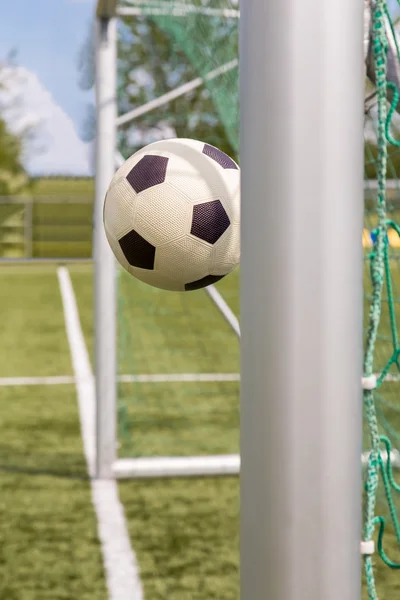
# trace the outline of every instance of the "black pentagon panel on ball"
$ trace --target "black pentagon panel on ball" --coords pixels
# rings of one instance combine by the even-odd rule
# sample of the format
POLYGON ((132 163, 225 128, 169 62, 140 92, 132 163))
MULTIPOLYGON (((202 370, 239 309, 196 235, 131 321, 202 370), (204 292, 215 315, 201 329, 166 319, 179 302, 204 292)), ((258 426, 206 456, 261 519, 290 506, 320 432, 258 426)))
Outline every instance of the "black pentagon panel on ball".
POLYGON ((238 167, 234 161, 226 154, 217 148, 207 144, 205 144, 202 152, 209 157, 215 161, 224 169, 233 169, 238 170, 238 167))
POLYGON ((219 276, 215 275, 208 275, 199 280, 195 281, 185 284, 185 291, 192 291, 200 289, 208 286, 217 282, 222 279, 224 275, 219 276))
POLYGON ((169 158, 155 155, 145 155, 131 170, 126 177, 127 180, 136 193, 141 192, 149 188, 162 183, 165 181, 167 167, 169 158))
POLYGON ((212 244, 216 243, 217 241, 227 229, 230 224, 230 220, 220 200, 215 200, 195 205, 194 204, 191 229, 190 233, 200 239, 212 244))
POLYGON ((134 230, 132 230, 122 237, 119 242, 121 249, 126 259, 131 266, 144 269, 151 270, 154 268, 155 252, 155 247, 134 230))

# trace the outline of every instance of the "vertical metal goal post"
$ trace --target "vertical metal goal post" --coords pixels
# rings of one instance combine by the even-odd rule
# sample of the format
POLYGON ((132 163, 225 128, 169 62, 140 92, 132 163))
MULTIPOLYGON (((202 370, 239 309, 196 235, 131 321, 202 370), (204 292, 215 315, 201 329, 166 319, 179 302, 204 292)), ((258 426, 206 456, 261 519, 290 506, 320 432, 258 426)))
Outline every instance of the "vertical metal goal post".
POLYGON ((362 278, 363 177, 364 77, 363 54, 363 2, 340 0, 252 0, 242 3, 240 25, 240 79, 242 204, 241 315, 241 556, 241 599, 261 600, 269 597, 275 600, 359 600, 361 596, 360 534, 361 530, 362 328, 362 278))
MULTIPOLYGON (((276 600, 357 600, 361 597, 360 564, 361 504, 362 306, 363 128, 363 2, 308 0, 300 4, 295 0, 250 0, 241 6, 240 35, 240 84, 242 201, 241 345, 241 599, 262 600, 268 595, 276 600)), ((194 462, 191 470, 177 458, 116 460, 115 264, 101 225, 104 196, 115 169, 116 109, 115 70, 117 1, 98 0, 96 22, 97 156, 96 160, 95 281, 97 434, 97 477, 195 475, 217 472, 215 464, 221 457, 209 457, 208 469, 194 462)), ((221 472, 239 472, 239 457, 233 456, 221 472)), ((134 6, 129 14, 139 14, 134 6)))
MULTIPOLYGON (((116 264, 105 235, 103 225, 103 202, 114 171, 125 161, 116 148, 116 134, 118 126, 131 122, 143 115, 204 84, 205 79, 212 79, 236 67, 238 63, 236 59, 212 71, 203 78, 199 77, 154 100, 123 115, 117 117, 116 78, 116 21, 119 16, 133 16, 142 14, 141 7, 118 7, 116 0, 99 0, 96 15, 96 111, 97 117, 94 236, 95 292, 95 334, 96 422, 96 472, 99 477, 138 478, 219 475, 237 475, 240 470, 240 458, 238 454, 209 456, 129 458, 117 459, 116 391, 117 387, 116 358, 116 264)), ((178 16, 185 17, 185 6, 190 10, 191 4, 179 6, 178 16)), ((218 13, 225 14, 222 8, 218 13)))

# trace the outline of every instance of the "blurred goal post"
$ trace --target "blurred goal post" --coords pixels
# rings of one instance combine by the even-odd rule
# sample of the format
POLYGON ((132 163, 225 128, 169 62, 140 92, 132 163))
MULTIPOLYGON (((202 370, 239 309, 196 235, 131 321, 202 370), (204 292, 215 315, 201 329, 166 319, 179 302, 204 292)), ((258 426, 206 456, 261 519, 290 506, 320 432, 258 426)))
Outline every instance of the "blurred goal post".
MULTIPOLYGON (((105 236, 103 224, 103 204, 105 195, 115 171, 124 161, 116 146, 117 127, 135 119, 202 85, 206 79, 212 79, 238 66, 238 59, 233 60, 214 69, 203 78, 199 77, 152 101, 121 116, 117 116, 116 79, 117 41, 116 22, 118 17, 146 14, 163 14, 163 8, 150 8, 144 12, 140 7, 117 7, 117 0, 99 0, 96 11, 96 102, 97 124, 96 150, 94 240, 95 296, 95 364, 96 396, 96 473, 98 477, 135 478, 234 475, 239 473, 240 467, 239 455, 142 458, 117 459, 117 425, 116 310, 116 263, 105 236)), ((195 10, 220 16, 239 17, 238 10, 209 9, 183 3, 178 4, 173 14, 184 17, 195 10)), ((171 14, 171 10, 164 10, 167 15, 171 14)))

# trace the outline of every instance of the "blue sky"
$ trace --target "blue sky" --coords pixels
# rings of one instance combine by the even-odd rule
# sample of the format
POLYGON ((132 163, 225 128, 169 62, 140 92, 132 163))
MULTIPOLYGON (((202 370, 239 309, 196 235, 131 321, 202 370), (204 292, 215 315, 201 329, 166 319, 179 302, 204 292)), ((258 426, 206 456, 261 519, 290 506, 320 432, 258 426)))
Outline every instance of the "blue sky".
POLYGON ((393 12, 396 16, 400 13, 399 4, 397 0, 388 0, 388 3, 389 7, 393 12))
MULTIPOLYGON (((12 48, 17 48, 19 64, 36 74, 43 85, 52 95, 54 99, 72 119, 77 128, 81 127, 84 106, 89 96, 79 90, 77 83, 77 55, 80 47, 86 36, 95 9, 95 0, 2 0, 1 17, 0 59, 12 48)), ((397 0, 389 0, 389 5, 394 8, 399 6, 397 0)))
MULTIPOLYGON (((0 0, 1 10, 0 62, 12 48, 17 51, 17 62, 25 71, 20 75, 28 81, 21 89, 26 101, 25 111, 40 117, 43 123, 41 139, 45 140, 46 152, 30 157, 29 169, 34 173, 77 173, 88 174, 91 170, 90 163, 91 149, 78 138, 82 126, 87 102, 92 99, 93 93, 85 93, 80 90, 78 84, 77 58, 79 50, 87 35, 89 27, 93 21, 96 0, 0 0)), ((389 0, 389 5, 396 17, 400 12, 398 0, 389 0)))
POLYGON ((18 51, 17 60, 19 64, 37 75, 44 87, 50 92, 54 99, 72 119, 77 129, 82 124, 83 108, 89 96, 80 91, 77 82, 77 55, 80 47, 86 36, 90 22, 94 15, 95 0, 9 0, 2 2, 1 17, 0 58, 5 56, 13 47, 18 51))

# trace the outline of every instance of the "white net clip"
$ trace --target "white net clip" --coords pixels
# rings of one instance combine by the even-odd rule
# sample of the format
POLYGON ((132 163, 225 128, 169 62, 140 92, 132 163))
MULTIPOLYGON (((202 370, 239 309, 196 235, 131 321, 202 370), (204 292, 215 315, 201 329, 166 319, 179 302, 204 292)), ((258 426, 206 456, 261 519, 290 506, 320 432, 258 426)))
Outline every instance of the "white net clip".
POLYGON ((361 554, 365 556, 370 556, 374 554, 375 550, 375 542, 372 540, 368 541, 361 541, 360 548, 361 554))
POLYGON ((377 385, 377 376, 373 374, 367 377, 362 377, 362 384, 363 390, 368 390, 370 391, 376 389, 377 385))

